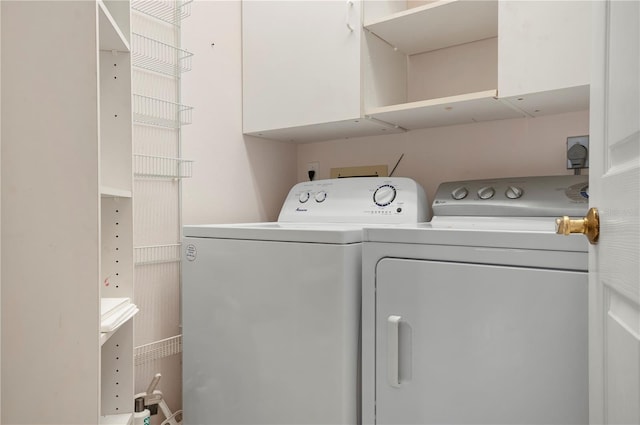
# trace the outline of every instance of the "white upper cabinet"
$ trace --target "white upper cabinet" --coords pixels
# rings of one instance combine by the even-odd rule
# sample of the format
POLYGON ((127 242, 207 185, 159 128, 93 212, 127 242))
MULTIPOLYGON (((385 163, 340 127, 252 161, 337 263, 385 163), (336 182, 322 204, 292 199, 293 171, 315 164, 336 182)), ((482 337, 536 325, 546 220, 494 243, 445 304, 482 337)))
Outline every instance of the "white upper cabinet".
MULTIPOLYGON (((242 7, 243 37, 243 133, 286 140, 324 139, 366 131, 372 125, 361 119, 361 90, 360 86, 361 48, 361 1, 244 1, 242 7)), ((373 123, 374 130, 379 132, 379 125, 373 123)))
POLYGON ((591 1, 500 1, 499 6, 499 42, 498 81, 499 95, 532 116, 544 115, 575 110, 587 110, 589 105, 589 89, 591 1))
POLYGON ((284 140, 311 141, 440 126, 588 109, 588 81, 590 3, 579 1, 548 2, 504 0, 372 1, 329 1, 297 2, 243 1, 243 43, 244 133, 284 140))

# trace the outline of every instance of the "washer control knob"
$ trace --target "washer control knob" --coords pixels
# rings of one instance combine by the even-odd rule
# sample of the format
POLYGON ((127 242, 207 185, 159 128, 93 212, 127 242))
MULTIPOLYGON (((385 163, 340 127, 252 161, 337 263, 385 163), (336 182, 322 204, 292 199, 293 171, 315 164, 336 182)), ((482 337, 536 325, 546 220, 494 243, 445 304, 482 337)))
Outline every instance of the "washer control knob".
POLYGON ((453 190, 451 194, 451 197, 456 200, 461 200, 467 197, 468 193, 468 189, 466 187, 462 186, 453 190))
POLYGON ((395 200, 396 196, 396 190, 394 186, 386 184, 377 188, 373 196, 374 203, 379 206, 386 206, 390 204, 395 200))
POLYGON ((516 186, 509 186, 505 192, 505 196, 510 199, 516 199, 520 198, 523 194, 523 190, 520 188, 516 186))
POLYGON ((491 199, 494 195, 496 190, 492 187, 488 186, 480 189, 479 189, 477 193, 480 199, 491 199))
POLYGON ((325 200, 327 197, 327 193, 324 191, 319 191, 321 192, 317 192, 314 197, 316 202, 320 203, 321 202, 325 201, 325 200))
POLYGON ((302 192, 299 196, 299 201, 300 203, 304 203, 308 201, 310 197, 310 193, 308 192, 302 192))

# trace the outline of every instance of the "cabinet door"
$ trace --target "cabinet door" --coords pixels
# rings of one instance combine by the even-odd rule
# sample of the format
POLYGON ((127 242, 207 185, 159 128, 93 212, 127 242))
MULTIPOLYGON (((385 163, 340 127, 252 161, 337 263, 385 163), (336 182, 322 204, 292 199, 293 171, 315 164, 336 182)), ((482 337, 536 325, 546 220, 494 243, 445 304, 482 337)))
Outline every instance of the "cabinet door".
POLYGON ((382 259, 376 269, 376 424, 509 424, 526 423, 567 424, 588 422, 587 309, 587 273, 414 260, 382 259))
POLYGON ((360 118, 360 67, 361 5, 359 1, 243 1, 242 7, 243 61, 243 131, 248 133, 360 118))
POLYGON ((591 1, 499 1, 498 92, 500 98, 509 98, 518 107, 533 115, 547 114, 588 109, 588 96, 590 53, 591 1))

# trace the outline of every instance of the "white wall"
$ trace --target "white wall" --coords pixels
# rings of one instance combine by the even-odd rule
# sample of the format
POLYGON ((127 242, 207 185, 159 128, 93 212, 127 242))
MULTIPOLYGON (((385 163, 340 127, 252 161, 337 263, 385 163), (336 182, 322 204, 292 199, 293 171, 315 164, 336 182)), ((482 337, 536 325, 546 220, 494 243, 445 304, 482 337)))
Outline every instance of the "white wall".
POLYGON ((195 160, 192 178, 183 180, 183 224, 265 221, 275 220, 287 192, 296 181, 296 146, 242 135, 241 2, 237 1, 201 1, 193 2, 191 15, 182 22, 182 47, 194 53, 191 70, 183 75, 183 103, 194 107, 192 124, 183 128, 183 157, 195 160))
POLYGON ((573 174, 566 167, 566 140, 568 136, 586 135, 589 131, 588 111, 584 111, 527 119, 517 119, 424 129, 400 134, 358 138, 320 143, 303 144, 298 146, 298 180, 307 180, 307 163, 319 161, 318 179, 328 178, 331 168, 337 167, 387 164, 390 172, 400 156, 405 153, 393 176, 412 177, 424 186, 430 203, 438 185, 444 181, 517 176, 573 174))

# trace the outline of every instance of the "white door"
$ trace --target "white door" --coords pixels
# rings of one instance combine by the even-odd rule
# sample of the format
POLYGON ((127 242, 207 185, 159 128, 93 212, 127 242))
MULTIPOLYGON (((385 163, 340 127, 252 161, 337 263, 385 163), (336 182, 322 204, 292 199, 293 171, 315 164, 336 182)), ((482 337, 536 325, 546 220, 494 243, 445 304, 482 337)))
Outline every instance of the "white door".
POLYGON ((592 63, 590 134, 591 138, 590 203, 600 211, 600 241, 590 249, 590 423, 609 423, 640 424, 640 166, 640 31, 640 1, 594 1, 594 55, 592 63))

